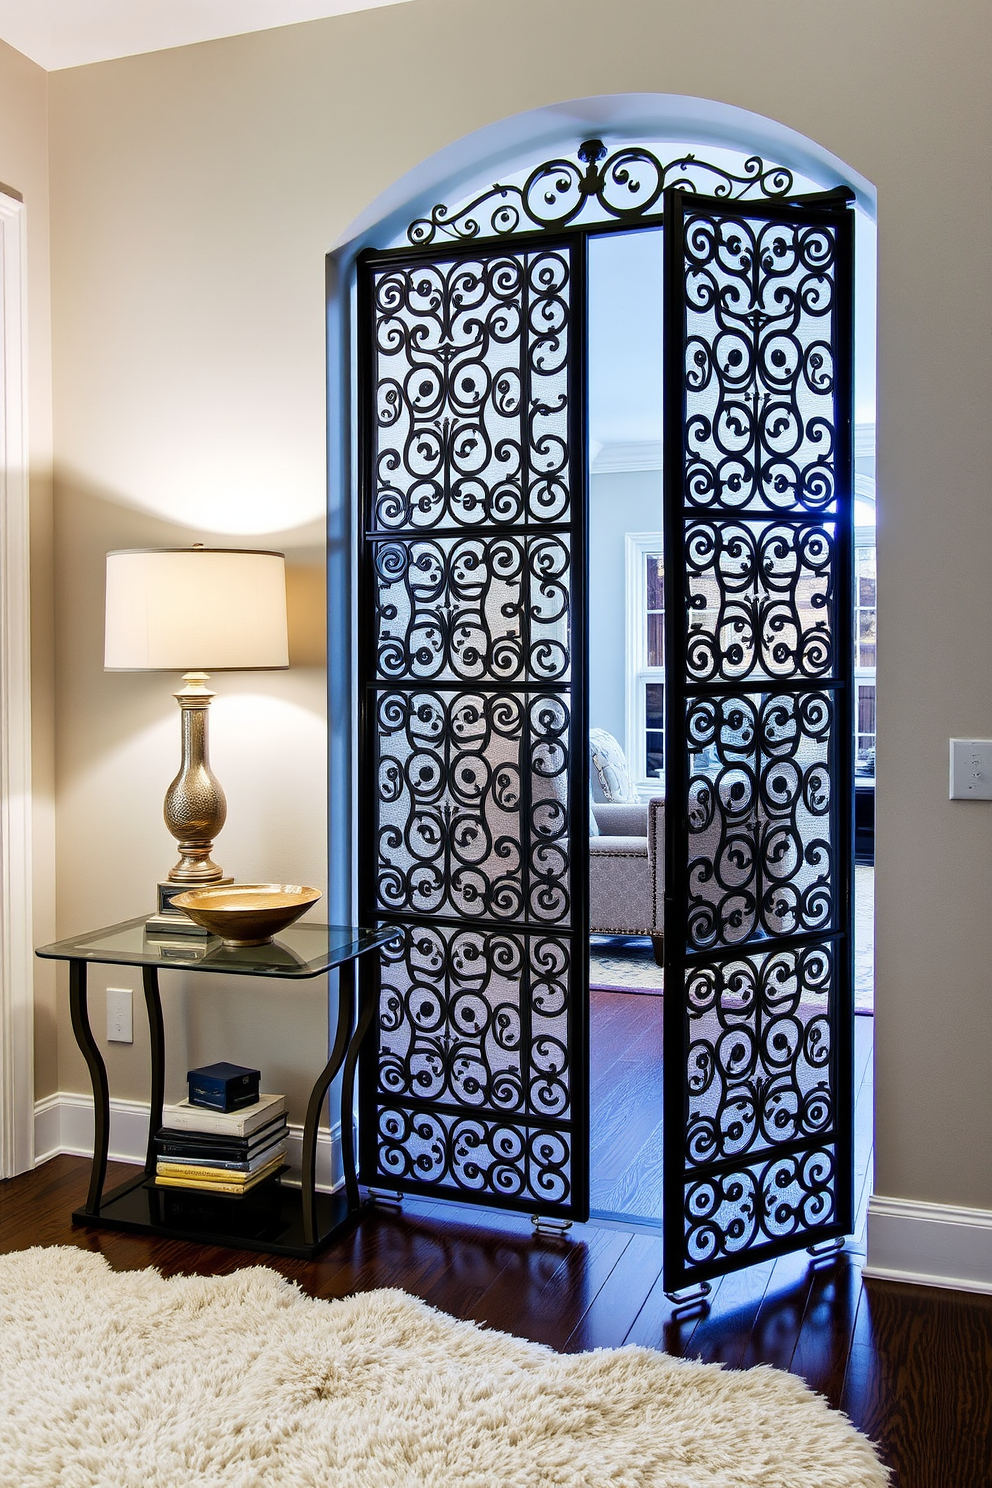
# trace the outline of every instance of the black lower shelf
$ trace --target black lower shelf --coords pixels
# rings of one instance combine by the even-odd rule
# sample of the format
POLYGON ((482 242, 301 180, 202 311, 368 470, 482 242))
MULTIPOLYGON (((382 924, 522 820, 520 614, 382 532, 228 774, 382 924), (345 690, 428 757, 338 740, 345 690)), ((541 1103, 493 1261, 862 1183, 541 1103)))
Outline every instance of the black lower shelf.
POLYGON ((305 1242, 301 1190, 274 1181, 262 1184, 244 1196, 210 1194, 202 1191, 155 1187, 154 1182, 143 1175, 104 1194, 96 1215, 79 1208, 72 1214, 73 1223, 155 1235, 161 1237, 311 1259, 334 1238, 353 1228, 361 1214, 361 1208, 350 1211, 345 1193, 316 1194, 317 1239, 312 1245, 305 1242))

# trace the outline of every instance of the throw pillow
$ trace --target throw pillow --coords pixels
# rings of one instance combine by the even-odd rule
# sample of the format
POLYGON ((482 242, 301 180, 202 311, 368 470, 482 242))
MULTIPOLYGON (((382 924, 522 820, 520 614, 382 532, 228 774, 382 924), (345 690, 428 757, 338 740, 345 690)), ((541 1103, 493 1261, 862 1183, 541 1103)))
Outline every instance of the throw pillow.
POLYGON ((616 739, 605 730, 594 728, 589 733, 591 765, 605 801, 613 803, 627 803, 637 799, 623 750, 616 739))

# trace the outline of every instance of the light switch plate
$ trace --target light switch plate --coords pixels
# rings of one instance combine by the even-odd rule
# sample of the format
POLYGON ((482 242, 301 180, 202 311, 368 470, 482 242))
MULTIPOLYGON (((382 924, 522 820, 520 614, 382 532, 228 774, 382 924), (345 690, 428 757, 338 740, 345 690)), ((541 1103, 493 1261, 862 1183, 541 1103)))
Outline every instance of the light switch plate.
POLYGON ((950 799, 992 800, 992 740, 979 740, 950 738, 950 799))

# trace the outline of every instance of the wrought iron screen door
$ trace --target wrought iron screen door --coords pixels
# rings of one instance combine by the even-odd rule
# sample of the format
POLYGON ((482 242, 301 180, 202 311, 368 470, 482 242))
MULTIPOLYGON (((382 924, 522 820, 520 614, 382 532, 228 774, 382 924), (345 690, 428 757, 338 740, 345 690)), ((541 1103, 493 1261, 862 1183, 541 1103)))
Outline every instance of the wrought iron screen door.
POLYGON ((840 193, 799 205, 734 202, 665 192, 665 564, 668 593, 666 759, 664 1272, 667 1291, 850 1231, 852 1219, 852 958, 850 908, 853 821, 851 579, 853 221, 840 193))
POLYGON ((585 744, 584 239, 545 235, 508 241, 367 253, 359 264, 360 507, 359 605, 360 767, 359 913, 363 923, 389 922, 401 932, 378 966, 377 1029, 363 1051, 360 1078, 360 1172, 366 1185, 583 1219, 588 1208, 586 873, 583 855, 568 850, 587 836, 588 769, 585 744))

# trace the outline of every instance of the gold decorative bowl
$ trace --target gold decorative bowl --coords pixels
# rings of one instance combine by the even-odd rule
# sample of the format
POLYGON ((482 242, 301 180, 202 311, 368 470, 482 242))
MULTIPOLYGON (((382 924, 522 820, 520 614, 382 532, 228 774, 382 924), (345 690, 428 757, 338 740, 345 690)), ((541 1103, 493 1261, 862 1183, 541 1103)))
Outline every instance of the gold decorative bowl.
POLYGON ((265 945, 294 922, 321 897, 321 891, 307 886, 280 884, 247 884, 192 889, 173 897, 172 904, 181 909, 193 920, 224 940, 226 946, 247 947, 265 945))

